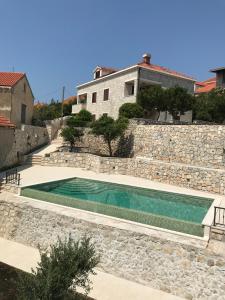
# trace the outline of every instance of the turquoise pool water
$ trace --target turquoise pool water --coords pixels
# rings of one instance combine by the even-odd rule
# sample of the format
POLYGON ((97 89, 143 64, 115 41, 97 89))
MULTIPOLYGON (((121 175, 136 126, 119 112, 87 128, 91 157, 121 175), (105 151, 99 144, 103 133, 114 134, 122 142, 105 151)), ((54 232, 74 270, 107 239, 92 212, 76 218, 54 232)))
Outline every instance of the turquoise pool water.
MULTIPOLYGON (((131 212, 139 222, 155 225, 155 221, 151 223, 148 217, 155 216, 161 217, 157 223, 164 225, 166 219, 168 221, 175 220, 187 223, 200 225, 203 219, 212 203, 212 199, 198 197, 141 188, 98 181, 78 178, 69 179, 36 185, 22 189, 22 195, 26 195, 26 191, 36 198, 44 200, 58 203, 76 207, 78 206, 85 209, 98 212, 107 214, 117 216, 119 211, 119 217, 130 219, 131 212), (63 197, 59 203, 59 196, 63 197), (67 199, 70 201, 62 202, 67 199), (46 199, 42 198, 44 194, 46 199)), ((167 229, 168 226, 161 226, 167 229)), ((180 227, 183 227, 181 222, 180 227)), ((157 219, 153 217, 152 219, 157 219)))

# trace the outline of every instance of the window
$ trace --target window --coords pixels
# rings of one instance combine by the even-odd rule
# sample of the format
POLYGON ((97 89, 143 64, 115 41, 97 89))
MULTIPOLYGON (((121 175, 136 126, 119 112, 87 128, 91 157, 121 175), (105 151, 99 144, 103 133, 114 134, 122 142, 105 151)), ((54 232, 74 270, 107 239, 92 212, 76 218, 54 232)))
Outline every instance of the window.
POLYGON ((105 101, 109 100, 109 89, 104 89, 104 93, 103 100, 105 101))
POLYGON ((24 82, 24 93, 26 93, 26 84, 24 82))
POLYGON ((27 105, 23 104, 21 106, 21 123, 24 124, 25 124, 26 120, 26 106, 27 105))
POLYGON ((107 113, 102 113, 104 114, 101 116, 106 117, 109 115, 107 113))
POLYGON ((95 79, 96 79, 100 78, 101 72, 100 74, 100 70, 99 70, 95 72, 95 79))
POLYGON ((92 95, 92 103, 96 103, 97 97, 97 92, 93 92, 92 95))
POLYGON ((125 85, 125 91, 124 93, 125 97, 129 96, 134 95, 134 81, 130 81, 132 82, 126 82, 125 85))
POLYGON ((87 93, 83 94, 82 94, 78 96, 79 102, 79 104, 86 104, 87 102, 87 93))

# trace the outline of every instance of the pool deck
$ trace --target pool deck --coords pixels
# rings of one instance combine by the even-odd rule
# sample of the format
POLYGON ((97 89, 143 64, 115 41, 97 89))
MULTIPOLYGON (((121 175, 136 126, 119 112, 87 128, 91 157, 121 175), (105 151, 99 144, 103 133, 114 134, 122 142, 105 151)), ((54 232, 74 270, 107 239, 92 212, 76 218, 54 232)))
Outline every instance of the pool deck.
MULTIPOLYGON (((181 300, 182 298, 175 296, 171 294, 142 285, 134 282, 130 281, 96 270, 97 274, 96 276, 92 276, 90 277, 93 283, 93 289, 90 293, 89 296, 95 299, 100 300, 113 300, 117 299, 130 300, 142 300, 146 299, 159 300, 181 300)), ((37 263, 40 259, 39 251, 37 249, 20 244, 15 242, 0 238, 0 261, 7 264, 27 272, 31 272, 31 268, 35 268, 37 265, 37 263)))
MULTIPOLYGON (((76 177, 91 179, 134 186, 170 192, 209 198, 215 199, 203 221, 206 231, 204 238, 188 235, 181 233, 176 233, 169 230, 142 224, 138 224, 134 222, 119 219, 90 212, 73 209, 72 210, 77 212, 83 219, 95 219, 96 222, 125 229, 129 229, 131 222, 132 224, 132 228, 139 232, 152 235, 157 237, 203 248, 206 247, 209 239, 208 230, 212 223, 214 211, 214 205, 225 207, 225 196, 184 188, 140 178, 124 175, 97 173, 79 168, 43 166, 35 166, 29 167, 23 166, 18 169, 21 175, 21 187, 35 184, 47 182, 69 178, 76 177)), ((52 209, 52 207, 59 211, 63 209, 67 211, 72 209, 54 204, 44 203, 40 201, 22 197, 27 201, 35 203, 39 206, 38 202, 41 202, 41 205, 45 205, 47 209, 52 209)))

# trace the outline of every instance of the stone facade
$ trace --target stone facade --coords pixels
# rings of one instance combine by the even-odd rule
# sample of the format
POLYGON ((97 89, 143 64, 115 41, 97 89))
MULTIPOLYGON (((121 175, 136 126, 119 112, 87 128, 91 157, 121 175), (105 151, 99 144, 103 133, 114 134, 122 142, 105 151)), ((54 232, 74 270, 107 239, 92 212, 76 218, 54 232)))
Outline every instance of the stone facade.
POLYGON ((160 239, 147 234, 132 231, 132 227, 128 230, 118 228, 114 226, 99 224, 97 217, 86 220, 80 217, 78 212, 69 208, 56 212, 56 207, 52 206, 52 208, 33 202, 29 202, 19 199, 11 199, 8 197, 7 201, 0 200, 0 236, 21 243, 35 247, 39 246, 46 247, 51 243, 56 242, 58 236, 63 238, 71 233, 72 237, 77 239, 86 234, 90 236, 95 244, 96 250, 101 256, 101 261, 98 267, 102 271, 158 289, 180 296, 186 299, 215 300, 224 300, 225 282, 224 274, 225 262, 225 258, 215 254, 208 249, 202 249, 173 242, 160 239))
POLYGON ((28 125, 22 125, 21 129, 12 129, 0 128, 0 169, 8 167, 21 162, 23 159, 23 155, 28 153, 34 150, 43 145, 47 144, 49 141, 48 133, 46 128, 28 125))
POLYGON ((119 75, 113 74, 96 80, 90 84, 83 85, 77 88, 78 104, 72 106, 72 113, 77 113, 83 108, 84 108, 91 112, 97 119, 105 113, 114 118, 117 118, 118 116, 119 107, 125 103, 136 103, 137 87, 137 83, 138 73, 137 69, 133 69, 135 70, 130 70, 119 75), (134 95, 126 96, 124 92, 124 83, 130 81, 134 81, 134 95), (79 95, 83 94, 87 94, 87 101, 86 105, 79 103, 79 95), (109 100, 105 101, 104 102, 103 97, 104 89, 109 89, 109 100), (97 92, 96 103, 92 103, 92 93, 97 92))
POLYGON ((34 97, 28 81, 26 76, 24 76, 12 87, 0 87, 0 115, 4 116, 10 120, 14 124, 20 129, 21 124, 31 124, 33 112, 33 105, 34 97), (25 105, 26 109, 25 118, 25 122, 21 122, 21 115, 22 105, 25 105))
MULTIPOLYGON (((151 67, 150 58, 148 63, 144 62, 118 71, 114 71, 104 74, 92 81, 82 84, 77 87, 77 95, 78 103, 72 106, 72 111, 75 115, 77 113, 82 109, 86 109, 92 113, 97 118, 104 114, 107 114, 114 118, 118 118, 119 108, 125 103, 136 103, 138 91, 142 88, 153 85, 159 85, 166 89, 177 85, 186 89, 189 93, 194 94, 194 86, 195 80, 184 75, 172 72, 164 68, 157 68, 151 67), (104 101, 104 89, 109 89, 109 100, 104 101), (92 97, 93 93, 96 93, 94 102, 93 104, 92 97), (80 97, 84 97, 85 100, 83 104, 80 97)), ((180 117, 182 120, 192 122, 192 113, 190 112, 180 117)), ((170 121, 172 116, 168 113, 166 117, 164 113, 160 117, 163 121, 163 117, 170 121)), ((104 67, 98 67, 99 72, 106 70, 104 67)))

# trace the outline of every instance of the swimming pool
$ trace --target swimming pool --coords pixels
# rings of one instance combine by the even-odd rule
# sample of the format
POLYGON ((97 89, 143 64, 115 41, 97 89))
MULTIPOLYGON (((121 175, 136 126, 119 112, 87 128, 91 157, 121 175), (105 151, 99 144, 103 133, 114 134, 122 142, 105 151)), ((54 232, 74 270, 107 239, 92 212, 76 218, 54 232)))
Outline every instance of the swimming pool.
POLYGON ((40 184, 22 188, 21 195, 37 199, 86 210, 112 216, 137 222, 199 236, 203 236, 203 228, 201 223, 213 201, 213 199, 199 197, 161 191, 124 185, 93 180, 80 178, 71 178, 69 179, 40 184))

